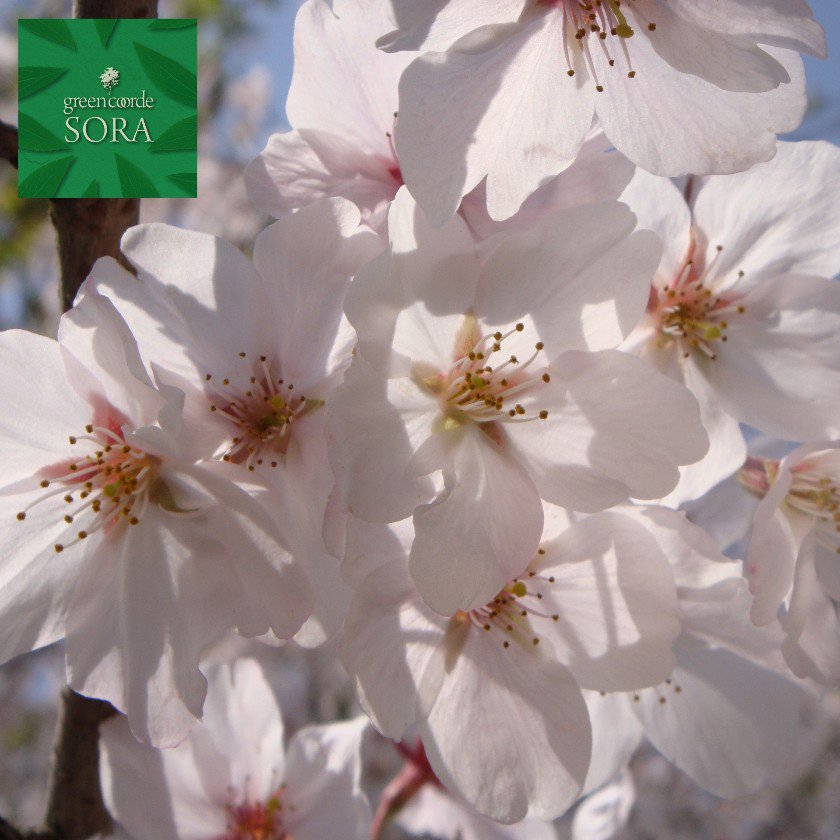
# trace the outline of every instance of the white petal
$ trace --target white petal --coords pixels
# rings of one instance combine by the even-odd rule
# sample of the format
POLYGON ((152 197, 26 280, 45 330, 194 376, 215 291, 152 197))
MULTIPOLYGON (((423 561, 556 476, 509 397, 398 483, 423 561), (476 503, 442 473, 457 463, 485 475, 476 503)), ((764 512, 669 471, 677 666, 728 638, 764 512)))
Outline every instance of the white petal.
POLYGON ((543 547, 544 553, 530 568, 540 576, 531 583, 524 577, 526 585, 542 594, 538 608, 549 616, 557 615, 559 620, 533 619, 540 632, 550 638, 559 660, 568 666, 581 687, 606 691, 626 690, 656 684, 668 676, 675 663, 670 649, 683 628, 676 589, 666 556, 651 534, 638 523, 618 512, 605 512, 588 517, 543 547), (545 586, 545 578, 554 578, 555 582, 545 586))
POLYGON ((271 328, 279 339, 274 347, 282 364, 283 377, 300 389, 308 389, 317 385, 334 372, 348 366, 355 337, 350 330, 341 331, 344 298, 352 277, 362 265, 377 254, 381 247, 380 239, 366 228, 359 228, 359 211, 345 199, 334 198, 316 202, 272 225, 259 234, 254 245, 254 266, 271 292, 269 296, 271 328))
POLYGON ((388 51, 409 50, 444 50, 461 37, 482 26, 498 23, 512 22, 517 20, 528 0, 502 0, 489 4, 481 0, 462 0, 458 2, 441 4, 438 0, 391 0, 397 30, 381 37, 377 44, 388 51))
POLYGON ((482 813, 495 820, 508 823, 523 819, 529 812, 543 820, 554 819, 565 811, 578 795, 589 763, 591 740, 587 712, 580 691, 571 675, 554 660, 542 657, 537 650, 504 649, 496 633, 485 633, 468 623, 448 631, 446 643, 430 661, 423 676, 418 701, 418 728, 431 764, 438 777, 482 813), (470 715, 460 713, 470 708, 470 715))
POLYGON ((728 320, 727 343, 721 346, 716 360, 703 360, 703 369, 724 408, 737 419, 776 437, 789 440, 821 440, 840 436, 840 283, 820 278, 788 275, 777 279, 765 279, 741 300, 746 312, 732 315, 728 320))
POLYGON ((492 219, 504 219, 514 214, 534 189, 572 164, 591 124, 594 90, 582 77, 568 78, 564 54, 564 33, 552 13, 533 16, 527 23, 493 26, 465 38, 446 53, 425 53, 405 69, 400 84, 400 115, 395 137, 404 181, 435 224, 443 224, 456 210, 462 198, 487 174, 487 208, 492 219))
POLYGON ((640 700, 633 705, 644 724, 648 738, 665 756, 705 789, 724 797, 742 796, 757 791, 769 776, 789 759, 795 748, 800 691, 791 681, 724 650, 712 650, 702 645, 685 641, 676 649, 680 665, 674 672, 671 685, 640 692, 640 700))
POLYGON ((396 740, 402 739, 406 728, 414 722, 417 688, 427 663, 444 636, 446 621, 415 605, 416 593, 404 562, 394 562, 372 573, 360 587, 342 630, 340 654, 343 665, 353 679, 362 707, 382 734, 396 740))
POLYGON ((516 461, 480 430, 467 429, 457 446, 451 471, 444 471, 445 491, 435 501, 416 510, 414 516, 416 535, 411 551, 409 568, 418 591, 432 609, 444 615, 484 606, 523 568, 536 552, 542 532, 543 516, 540 500, 531 480, 516 461))
POLYGON ((656 237, 646 232, 632 234, 635 219, 625 206, 616 202, 605 203, 569 210, 543 218, 527 232, 511 234, 501 239, 498 246, 483 253, 484 265, 478 297, 478 313, 484 322, 502 327, 518 321, 527 313, 533 313, 534 322, 551 359, 568 350, 598 350, 616 347, 629 333, 644 313, 650 285, 660 254, 660 246, 656 237))
POLYGON ((67 665, 70 685, 82 694, 107 699, 127 714, 135 736, 159 746, 173 746, 182 740, 201 713, 207 685, 197 666, 203 651, 231 626, 235 594, 223 562, 182 523, 150 506, 139 524, 130 528, 121 540, 103 540, 77 584, 67 618, 67 665))
MULTIPOLYGON (((596 97, 595 104, 598 117, 608 137, 620 151, 642 168, 659 175, 674 176, 686 174, 726 174, 745 170, 754 163, 770 159, 776 151, 776 135, 796 129, 804 114, 806 102, 802 61, 795 53, 770 47, 766 51, 785 68, 792 81, 766 93, 736 93, 725 91, 696 76, 676 72, 656 55, 646 38, 634 39, 632 57, 636 75, 633 79, 617 78, 604 82, 604 92, 596 97)), ((597 51, 592 51, 597 61, 603 63, 601 77, 607 77, 606 62, 597 51)))
POLYGON ((636 798, 636 792, 630 768, 625 768, 618 777, 585 798, 575 811, 572 823, 572 840, 609 840, 626 826, 636 798))
POLYGON ((381 0, 332 0, 332 2, 307 2, 302 5, 295 20, 294 41, 294 72, 286 106, 287 117, 294 128, 319 129, 348 139, 366 153, 390 157, 387 132, 393 132, 394 114, 398 109, 397 82, 411 55, 389 55, 375 47, 375 41, 389 26, 388 4, 381 0))
POLYGON ((826 142, 779 143, 774 159, 734 176, 705 178, 700 181, 693 206, 694 219, 708 242, 707 263, 718 244, 725 246, 715 262, 716 287, 722 289, 735 284, 755 285, 764 279, 771 279, 790 273, 833 277, 840 267, 840 200, 836 190, 826 189, 840 167, 840 150, 826 142), (746 272, 743 280, 737 280, 738 270, 746 272))
POLYGON ((551 369, 551 382, 528 395, 526 408, 549 411, 547 420, 518 425, 509 435, 511 445, 528 466, 543 499, 572 509, 590 511, 606 508, 630 496, 658 499, 673 488, 678 476, 677 465, 694 462, 704 455, 709 443, 700 423, 696 401, 685 388, 665 377, 644 362, 616 350, 590 354, 570 352, 560 357, 551 369))

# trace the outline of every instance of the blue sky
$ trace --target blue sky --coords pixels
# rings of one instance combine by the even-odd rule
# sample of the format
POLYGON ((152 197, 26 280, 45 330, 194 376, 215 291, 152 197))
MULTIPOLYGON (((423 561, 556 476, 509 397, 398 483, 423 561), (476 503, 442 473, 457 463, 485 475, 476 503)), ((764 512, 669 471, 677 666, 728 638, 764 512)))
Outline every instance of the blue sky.
MULTIPOLYGON (((815 16, 827 31, 829 58, 825 62, 805 57, 812 109, 802 126, 793 136, 797 139, 828 139, 840 145, 840 3, 836 0, 810 0, 815 16)), ((274 103, 268 116, 267 129, 278 129, 286 126, 283 104, 290 84, 292 65, 292 37, 294 17, 299 5, 298 0, 280 0, 280 6, 269 8, 258 7, 255 31, 261 34, 249 46, 248 54, 238 59, 245 68, 253 61, 264 64, 271 73, 274 96, 274 103)))

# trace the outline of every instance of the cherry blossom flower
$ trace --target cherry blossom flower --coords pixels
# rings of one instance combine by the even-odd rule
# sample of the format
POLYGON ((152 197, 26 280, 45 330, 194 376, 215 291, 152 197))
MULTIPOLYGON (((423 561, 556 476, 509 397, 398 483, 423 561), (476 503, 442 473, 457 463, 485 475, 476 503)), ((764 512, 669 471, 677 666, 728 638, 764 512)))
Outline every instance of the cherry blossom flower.
POLYGON ((659 244, 646 232, 630 234, 635 219, 615 201, 551 215, 524 234, 509 233, 485 249, 480 262, 464 222, 458 217, 441 229, 432 229, 405 189, 398 194, 389 217, 390 250, 360 272, 347 299, 347 314, 360 336, 357 355, 330 410, 330 432, 337 445, 332 458, 350 512, 367 521, 390 522, 413 516, 417 534, 411 552, 411 575, 430 607, 443 614, 483 607, 519 572, 535 551, 544 525, 540 498, 580 510, 598 511, 630 496, 658 497, 674 487, 678 465, 699 459, 707 446, 693 399, 686 391, 630 355, 607 349, 619 343, 642 311, 659 244))
POLYGON ((107 699, 126 712, 135 735, 164 746, 179 742, 202 711, 206 685, 198 667, 202 651, 234 627, 246 637, 272 632, 289 639, 309 615, 313 598, 307 577, 290 556, 270 516, 237 481, 249 474, 235 465, 200 461, 201 450, 182 423, 183 394, 167 384, 156 387, 145 372, 132 336, 111 304, 88 287, 74 309, 62 317, 58 342, 24 332, 8 331, 0 335, 3 389, 14 410, 6 413, 0 436, 3 470, 2 515, 5 521, 0 559, 0 655, 2 661, 65 637, 68 681, 80 693, 107 699))
POLYGON ((664 243, 663 257, 652 287, 647 314, 624 348, 640 354, 667 374, 685 383, 697 397, 712 444, 709 454, 699 464, 684 469, 681 484, 669 504, 697 497, 743 465, 746 451, 739 421, 778 438, 800 441, 840 437, 840 285, 829 280, 840 268, 840 197, 828 187, 840 164, 840 152, 827 142, 780 143, 776 158, 743 174, 703 179, 690 184, 692 194, 688 203, 670 181, 639 172, 623 198, 639 216, 640 226, 657 231, 664 243))
POLYGON ((311 726, 298 731, 284 749, 284 730, 279 705, 256 661, 244 658, 231 665, 217 663, 207 671, 210 683, 204 719, 177 748, 159 751, 135 740, 123 718, 110 719, 101 728, 103 792, 108 809, 135 840, 282 840, 293 836, 297 840, 367 840, 371 821, 369 806, 360 786, 362 737, 368 724, 364 718, 323 726, 311 726))
POLYGON ((441 224, 456 211, 462 197, 487 176, 488 208, 493 219, 509 218, 538 186, 574 162, 595 114, 612 144, 637 165, 658 175, 723 174, 741 171, 774 155, 777 134, 793 130, 801 120, 807 103, 800 52, 824 57, 825 37, 804 0, 769 5, 761 0, 736 0, 699 4, 690 0, 606 0, 594 3, 578 0, 392 0, 398 28, 378 42, 389 50, 425 50, 401 75, 396 145, 404 181, 435 224, 441 224))
MULTIPOLYGON (((357 203, 365 223, 384 233, 389 205, 403 182, 393 137, 397 114, 399 77, 414 56, 409 53, 387 54, 376 48, 375 39, 388 25, 388 0, 367 0, 363 4, 339 0, 331 5, 325 0, 308 0, 301 8, 296 19, 294 72, 287 107, 291 122, 298 130, 271 136, 264 151, 245 171, 251 198, 258 208, 278 218, 323 196, 342 196, 357 203)), ((523 228, 551 210, 617 198, 632 177, 634 167, 624 156, 612 150, 599 129, 590 132, 577 161, 567 171, 539 189, 505 227, 523 228)), ((502 227, 488 216, 483 182, 465 198, 460 209, 477 238, 483 239, 502 227)))
POLYGON ((781 626, 785 633, 784 654, 790 667, 797 676, 810 677, 823 685, 840 686, 840 579, 838 557, 840 553, 840 446, 810 444, 798 448, 781 461, 752 459, 742 471, 741 479, 745 486, 762 498, 754 516, 746 569, 754 599, 751 616, 758 625, 774 623, 782 605, 781 626))
POLYGON ((627 518, 643 523, 668 558, 674 572, 683 623, 683 631, 672 648, 677 663, 666 679, 654 686, 628 693, 585 692, 593 731, 593 755, 585 790, 596 790, 624 766, 644 736, 670 761, 706 790, 723 797, 739 797, 756 791, 780 773, 795 752, 799 730, 798 715, 805 696, 802 686, 790 677, 781 655, 783 635, 778 628, 756 628, 749 620, 750 596, 738 562, 725 559, 707 534, 687 521, 682 514, 661 507, 616 508, 627 518))
POLYGON ((341 583, 336 559, 327 553, 322 534, 327 500, 333 484, 324 435, 325 404, 350 361, 355 335, 342 313, 345 292, 356 269, 381 249, 379 238, 359 223, 359 211, 348 200, 327 198, 273 224, 255 239, 253 264, 233 246, 218 238, 158 224, 134 227, 125 234, 121 249, 137 269, 139 281, 112 260, 100 260, 88 282, 113 301, 137 337, 140 355, 160 380, 176 386, 185 393, 185 419, 192 437, 218 458, 247 470, 293 556, 310 568, 317 583, 315 614, 297 639, 309 645, 321 642, 337 628, 350 593, 341 583))
POLYGON ((407 533, 402 558, 376 567, 361 584, 342 632, 341 657, 355 684, 363 707, 382 734, 400 740, 407 726, 415 723, 434 773, 444 785, 488 817, 507 824, 530 816, 549 821, 564 812, 578 797, 590 759, 590 728, 581 690, 624 691, 651 685, 667 678, 675 664, 670 648, 681 629, 680 615, 668 559, 645 525, 619 513, 602 511, 569 528, 562 527, 535 552, 534 559, 482 606, 444 618, 426 606, 409 576, 406 558, 412 541, 407 533))
POLYGON ((401 74, 413 55, 389 55, 375 48, 376 37, 387 27, 386 0, 306 0, 296 16, 294 40, 294 71, 285 110, 293 131, 272 134, 265 149, 245 170, 249 194, 256 207, 278 218, 323 196, 340 196, 355 202, 365 223, 378 230, 384 225, 390 203, 403 181, 393 139, 398 107, 397 85, 401 74))

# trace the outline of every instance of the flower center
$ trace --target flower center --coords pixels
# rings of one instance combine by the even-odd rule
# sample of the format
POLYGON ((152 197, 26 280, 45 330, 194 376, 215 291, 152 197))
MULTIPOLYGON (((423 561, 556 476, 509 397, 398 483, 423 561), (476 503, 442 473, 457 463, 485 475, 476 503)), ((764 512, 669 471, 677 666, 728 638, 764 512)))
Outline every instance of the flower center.
MULTIPOLYGON (((514 579, 503 588, 491 602, 484 606, 467 612, 458 610, 452 620, 461 624, 469 623, 485 632, 498 634, 503 648, 508 649, 513 644, 533 647, 539 644, 540 638, 535 629, 540 621, 559 622, 559 614, 550 614, 540 608, 546 590, 556 583, 554 576, 546 576, 532 570, 523 577, 514 579)), ((545 555, 544 549, 538 549, 538 556, 545 555)))
POLYGON ((78 459, 57 464, 41 473, 45 476, 40 482, 43 493, 23 510, 17 513, 17 521, 25 521, 29 510, 60 494, 67 506, 63 519, 68 526, 74 526, 75 534, 70 541, 55 544, 54 549, 57 553, 102 529, 113 527, 122 522, 132 525, 138 524, 153 492, 166 495, 166 489, 155 477, 155 459, 142 450, 127 444, 120 429, 91 425, 85 427, 85 434, 68 437, 71 445, 87 446, 89 450, 78 459))
POLYGON ((519 323, 505 333, 481 334, 474 316, 466 317, 456 342, 456 359, 449 371, 442 373, 415 370, 415 378, 423 388, 437 395, 443 411, 443 426, 445 430, 456 428, 469 420, 482 424, 497 421, 508 422, 526 422, 548 418, 548 411, 544 409, 530 412, 519 402, 514 402, 514 398, 550 381, 547 364, 537 362, 545 349, 542 342, 536 342, 531 356, 523 361, 513 355, 506 356, 502 345, 512 336, 525 330, 524 324, 519 323), (497 354, 500 361, 497 365, 488 364, 497 354), (457 348, 469 348, 465 353, 457 348))
MULTIPOLYGON (((260 355, 252 365, 249 373, 217 380, 209 373, 204 375, 210 397, 210 411, 225 417, 239 428, 229 443, 221 453, 223 460, 244 464, 251 471, 264 464, 276 469, 282 455, 287 451, 293 422, 305 414, 322 406, 324 400, 310 399, 294 391, 294 384, 277 377, 272 365, 265 355, 260 355)), ((247 359, 247 353, 239 353, 240 358, 247 359)))
MULTIPOLYGON (((822 468, 819 463, 820 456, 832 451, 816 452, 791 469, 791 486, 784 501, 789 507, 813 518, 815 522, 815 533, 818 543, 832 552, 840 554, 840 476, 822 468)), ((742 485, 759 497, 763 497, 777 479, 780 461, 750 457, 738 476, 742 485)))
POLYGON ((278 790, 266 803, 246 803, 236 806, 231 805, 227 806, 230 821, 227 833, 220 840, 286 840, 289 836, 283 825, 283 806, 280 796, 282 790, 278 790))
MULTIPOLYGON (((724 296, 715 294, 709 286, 709 276, 724 246, 716 246, 716 256, 704 267, 699 267, 690 255, 694 249, 694 244, 675 280, 660 290, 652 288, 647 311, 653 316, 658 328, 661 346, 677 345, 683 357, 688 358, 695 350, 711 360, 717 357, 714 345, 718 342, 726 342, 729 319, 746 311, 744 306, 739 303, 740 296, 731 294, 724 296)), ((739 272, 739 279, 745 275, 739 272)))
POLYGON ((617 56, 623 62, 628 78, 634 78, 636 74, 632 64, 627 42, 637 33, 626 15, 630 14, 637 26, 644 26, 648 32, 656 31, 656 24, 644 16, 634 4, 636 0, 537 0, 536 7, 554 7, 561 16, 564 33, 564 50, 568 76, 575 76, 576 49, 580 55, 598 92, 603 92, 604 86, 598 76, 593 59, 593 51, 600 50, 606 58, 610 67, 615 67, 617 56))

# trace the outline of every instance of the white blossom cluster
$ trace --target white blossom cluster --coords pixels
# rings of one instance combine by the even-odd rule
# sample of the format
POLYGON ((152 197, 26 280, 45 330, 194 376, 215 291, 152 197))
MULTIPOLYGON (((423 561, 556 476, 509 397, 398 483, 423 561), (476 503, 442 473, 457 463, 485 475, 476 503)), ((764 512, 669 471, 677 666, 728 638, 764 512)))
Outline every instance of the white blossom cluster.
POLYGON ((206 654, 230 634, 313 647, 334 639, 367 719, 407 757, 391 810, 407 831, 449 838, 550 838, 552 822, 578 801, 577 836, 608 836, 599 821, 627 813, 633 790, 624 766, 644 738, 707 791, 737 797, 765 786, 795 751, 802 703, 840 682, 840 289, 840 152, 827 142, 776 142, 803 117, 806 101, 800 53, 823 55, 824 35, 802 0, 308 0, 297 14, 288 132, 273 135, 245 175, 254 205, 278 219, 255 238, 252 259, 216 237, 159 224, 134 226, 121 241, 131 272, 109 257, 98 260, 54 341, 16 330, 0 335, 2 514, 0 553, 0 661, 65 639, 68 683, 79 693, 108 700, 126 715, 103 726, 104 787, 108 806, 130 836, 144 840, 348 840, 379 835, 384 814, 365 800, 360 780, 365 718, 302 730, 286 745, 277 701, 255 661, 216 662, 206 654), (748 451, 745 425, 764 434, 748 451))

